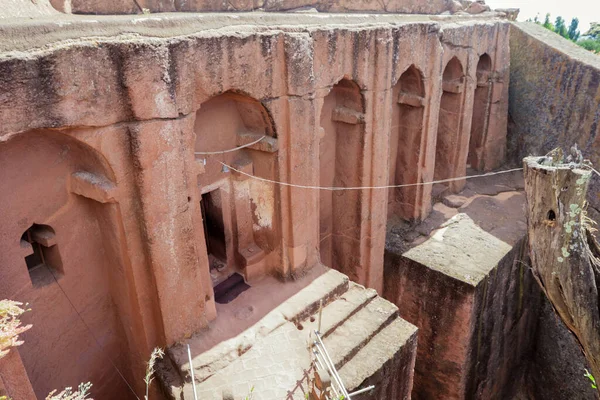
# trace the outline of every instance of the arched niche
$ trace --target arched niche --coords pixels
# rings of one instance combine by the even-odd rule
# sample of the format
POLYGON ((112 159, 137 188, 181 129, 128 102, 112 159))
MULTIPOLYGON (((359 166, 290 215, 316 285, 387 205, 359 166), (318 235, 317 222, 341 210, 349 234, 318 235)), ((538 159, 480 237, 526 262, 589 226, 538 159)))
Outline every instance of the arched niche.
MULTIPOLYGON (((459 159, 460 145, 460 132, 462 125, 462 117, 463 101, 465 86, 465 79, 463 67, 458 58, 453 57, 446 66, 443 73, 442 82, 442 93, 439 112, 434 175, 434 180, 441 180, 455 177, 456 169, 456 160, 459 159)), ((434 185, 434 195, 439 190, 452 185, 446 184, 434 185)))
MULTIPOLYGON (((319 163, 320 187, 352 187, 361 186, 362 158, 364 143, 364 101, 358 85, 349 79, 343 79, 334 85, 329 93, 324 99, 320 117, 319 163)), ((320 248, 321 262, 330 267, 340 270, 356 280, 357 275, 353 268, 359 265, 358 256, 360 229, 360 191, 355 190, 339 191, 319 190, 320 248)))
POLYGON ((489 115, 491 103, 492 91, 491 77, 492 69, 492 61, 489 55, 485 53, 479 59, 476 74, 477 84, 474 95, 473 111, 467 165, 476 170, 481 170, 483 167, 483 154, 485 141, 489 124, 489 115))
POLYGON ((264 105, 259 101, 241 93, 228 91, 203 103, 197 112, 194 126, 196 161, 204 165, 204 172, 198 176, 198 187, 201 195, 200 210, 203 222, 203 235, 207 250, 209 271, 214 288, 238 272, 247 280, 275 271, 281 262, 277 253, 280 249, 280 237, 278 201, 278 188, 272 183, 252 178, 254 176, 273 181, 278 180, 277 159, 278 143, 272 118, 264 105), (227 152, 220 152, 237 148, 256 141, 262 138, 259 142, 249 147, 227 152))
POLYGON ((23 318, 34 326, 22 336, 25 343, 18 350, 37 397, 44 398, 53 389, 70 386, 75 382, 94 382, 94 396, 101 398, 129 398, 129 390, 110 363, 99 362, 110 357, 126 376, 130 376, 131 339, 126 333, 125 325, 133 324, 128 312, 130 295, 125 287, 126 277, 122 248, 119 236, 120 215, 116 210, 113 173, 103 156, 94 149, 71 136, 55 130, 38 130, 19 134, 0 144, 0 202, 4 210, 0 215, 0 291, 2 297, 28 303, 31 310, 23 318), (92 335, 102 340, 102 348, 98 347, 92 335), (75 359, 78 368, 73 368, 75 359))
MULTIPOLYGON (((424 79, 420 70, 412 64, 402 75, 393 89, 392 124, 390 139, 390 185, 399 185, 413 183, 418 181, 421 168, 421 150, 423 131, 423 123, 425 103, 425 94, 424 79)), ((389 191, 389 205, 388 212, 400 216, 405 219, 410 219, 418 215, 418 194, 420 189, 416 187, 408 187, 404 188, 394 188, 389 191)))

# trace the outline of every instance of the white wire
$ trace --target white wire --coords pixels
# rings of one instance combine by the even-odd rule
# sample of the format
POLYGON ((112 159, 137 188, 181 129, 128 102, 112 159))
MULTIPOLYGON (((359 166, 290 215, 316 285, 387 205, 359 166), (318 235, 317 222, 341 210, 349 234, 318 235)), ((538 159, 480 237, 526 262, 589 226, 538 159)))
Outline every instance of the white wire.
POLYGON ((361 187, 327 187, 304 185, 299 185, 271 180, 259 177, 246 173, 222 162, 219 163, 236 172, 251 178, 261 181, 290 187, 294 187, 304 189, 309 189, 333 191, 373 189, 383 189, 398 188, 418 186, 431 185, 439 183, 444 183, 468 179, 491 176, 509 173, 523 170, 523 168, 517 168, 501 171, 486 173, 484 174, 445 179, 428 182, 407 184, 381 186, 361 187))
POLYGON ((208 155, 223 154, 236 151, 239 150, 249 147, 263 140, 266 136, 267 135, 263 135, 262 137, 255 141, 235 148, 221 151, 205 152, 194 152, 195 155, 208 155))

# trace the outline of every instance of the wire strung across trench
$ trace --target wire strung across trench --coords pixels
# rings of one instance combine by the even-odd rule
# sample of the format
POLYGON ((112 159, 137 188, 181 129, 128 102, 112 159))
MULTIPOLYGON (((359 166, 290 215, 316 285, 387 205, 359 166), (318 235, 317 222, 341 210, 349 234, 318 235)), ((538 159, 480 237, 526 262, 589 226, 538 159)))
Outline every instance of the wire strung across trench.
POLYGON ((232 152, 246 148, 258 143, 259 142, 266 138, 266 135, 263 135, 262 137, 250 143, 231 149, 221 151, 201 152, 194 152, 195 155, 210 155, 223 154, 232 152))
POLYGON ((300 185, 277 181, 259 177, 242 171, 222 162, 219 163, 231 170, 251 178, 265 182, 296 188, 332 191, 355 190, 386 189, 431 185, 440 183, 444 183, 469 179, 485 177, 499 175, 523 170, 523 168, 516 168, 507 170, 485 173, 484 174, 467 176, 438 180, 427 182, 406 184, 377 186, 355 187, 326 187, 306 185, 300 185))
MULTIPOLYGON (((266 179, 252 175, 237 169, 227 164, 219 162, 224 166, 236 172, 251 178, 265 182, 291 187, 307 189, 333 191, 352 190, 388 189, 429 185, 437 184, 476 178, 492 176, 514 172, 523 170, 523 168, 517 168, 506 170, 486 173, 484 174, 459 177, 420 183, 363 187, 326 187, 306 185, 300 185, 266 179)), ((221 151, 203 152, 194 152, 195 155, 207 155, 224 154, 240 150, 251 146, 258 143, 267 137, 264 134, 262 137, 250 143, 234 148, 221 151)))

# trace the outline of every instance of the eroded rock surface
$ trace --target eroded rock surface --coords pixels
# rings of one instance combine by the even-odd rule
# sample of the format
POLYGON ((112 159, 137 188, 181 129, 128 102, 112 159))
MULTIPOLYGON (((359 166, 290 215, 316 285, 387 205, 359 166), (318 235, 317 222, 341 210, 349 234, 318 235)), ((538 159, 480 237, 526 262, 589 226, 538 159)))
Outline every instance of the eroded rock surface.
POLYGON ((419 342, 413 396, 419 398, 474 398, 504 399, 513 397, 525 376, 527 360, 534 344, 539 290, 527 267, 526 229, 522 175, 518 172, 501 177, 479 178, 469 180, 464 191, 456 195, 447 195, 443 203, 437 203, 431 216, 415 226, 395 224, 388 228, 385 262, 386 283, 384 296, 399 306, 402 317, 419 327, 419 342))
POLYGON ((231 0, 227 1, 215 0, 108 0, 100 2, 91 0, 52 0, 52 4, 59 10, 67 12, 86 14, 119 14, 169 12, 245 11, 254 11, 259 10, 277 12, 299 10, 313 10, 321 12, 384 12, 414 14, 440 14, 446 12, 454 12, 466 10, 469 14, 477 14, 490 10, 482 1, 473 2, 467 1, 459 2, 452 0, 388 0, 384 1, 370 0, 335 0, 331 1, 317 0, 231 0))
MULTIPOLYGON (((544 155, 558 146, 566 150, 575 144, 582 150, 584 157, 589 158, 594 165, 600 165, 600 147, 598 143, 600 136, 600 57, 533 23, 515 23, 511 30, 511 72, 509 116, 509 153, 514 163, 520 163, 525 156, 544 155)), ((589 197, 590 207, 600 210, 600 179, 591 179, 589 197)))

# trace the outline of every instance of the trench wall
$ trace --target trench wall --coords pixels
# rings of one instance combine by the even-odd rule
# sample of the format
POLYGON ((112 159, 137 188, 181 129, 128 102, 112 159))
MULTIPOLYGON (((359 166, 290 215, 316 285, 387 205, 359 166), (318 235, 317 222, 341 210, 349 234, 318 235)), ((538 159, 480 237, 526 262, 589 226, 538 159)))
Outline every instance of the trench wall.
MULTIPOLYGON (((515 164, 520 164, 523 158, 530 155, 543 155, 557 147, 561 147, 567 152, 575 143, 582 150, 584 157, 589 158, 597 167, 600 163, 600 58, 565 39, 533 23, 513 23, 510 36, 511 60, 509 99, 509 146, 508 153, 515 164)), ((590 188, 590 206, 597 211, 600 207, 600 179, 593 179, 590 188)))
MULTIPOLYGON (((510 36, 511 62, 509 105, 508 152, 511 162, 521 164, 524 157, 532 155, 544 155, 558 146, 568 152, 575 143, 583 153, 597 167, 600 162, 600 57, 589 52, 538 25, 530 23, 513 23, 510 36)), ((531 398, 597 398, 597 394, 582 375, 586 366, 586 361, 575 338, 556 314, 542 293, 541 298, 533 351, 530 355, 531 362, 528 368, 525 389, 531 398)), ((597 221, 600 214, 600 179, 593 179, 589 191, 589 215, 597 221)))
MULTIPOLYGON (((207 170, 233 182, 244 182, 244 177, 226 169, 207 165, 196 154, 196 132, 212 132, 195 127, 201 106, 222 93, 260 103, 261 115, 268 119, 269 148, 246 149, 269 178, 301 186, 319 186, 319 159, 320 121, 324 98, 341 79, 353 82, 361 96, 363 113, 356 114, 341 110, 336 118, 361 124, 358 152, 360 168, 349 172, 361 186, 386 186, 389 178, 389 149, 394 85, 410 66, 419 70, 424 82, 422 137, 415 147, 401 151, 417 152, 419 181, 430 181, 433 177, 442 72, 450 59, 457 58, 463 67, 462 118, 458 134, 464 155, 468 152, 473 96, 477 82, 476 67, 483 52, 491 55, 496 75, 502 79, 497 102, 506 105, 509 60, 508 23, 496 19, 488 21, 389 23, 344 26, 341 19, 331 25, 298 26, 292 29, 262 29, 239 22, 239 26, 210 29, 190 35, 162 38, 152 37, 153 19, 137 22, 137 30, 148 24, 146 35, 105 36, 90 23, 72 21, 69 30, 79 26, 77 37, 23 51, 4 51, 0 56, 0 158, 7 166, 0 171, 1 182, 24 182, 19 192, 4 189, 0 201, 10 200, 15 208, 2 216, 3 226, 11 226, 0 237, 0 248, 8 260, 0 266, 1 279, 16 277, 21 283, 6 290, 15 301, 38 297, 42 305, 61 293, 58 287, 49 286, 43 296, 28 281, 25 263, 18 255, 19 237, 31 223, 44 224, 54 217, 59 221, 58 243, 65 266, 63 287, 95 324, 111 320, 100 334, 107 342, 116 331, 127 357, 119 361, 128 376, 139 376, 150 351, 156 345, 165 346, 192 335, 217 317, 200 207, 207 170), (70 177, 77 172, 96 173, 93 179, 73 184, 70 177), (103 167, 91 172, 86 153, 76 152, 82 146, 103 167), (33 148, 29 170, 14 159, 33 148), (79 238, 89 247, 75 246, 79 238), (270 163, 262 162, 268 149, 270 163), (23 191, 21 203, 13 197, 23 191), (93 267, 97 280, 86 270, 93 267), (49 199, 43 192, 57 193, 49 199), (86 212, 77 212, 80 202, 86 212), (75 164, 64 163, 75 156, 75 164)), ((319 263, 319 193, 305 188, 276 185, 267 206, 277 234, 261 231, 254 235, 256 244, 267 254, 263 273, 290 279, 319 263)), ((361 284, 382 291, 387 194, 384 190, 361 190, 353 215, 357 222, 344 236, 351 239, 340 248, 352 248, 351 260, 339 255, 343 265, 333 265, 361 284)), ((88 342, 81 341, 69 347, 67 335, 53 340, 42 328, 48 324, 40 320, 28 335, 28 345, 18 351, 37 392, 47 390, 37 381, 51 381, 58 386, 74 385, 73 376, 64 376, 30 360, 62 345, 72 357, 89 357, 88 342)), ((56 325, 79 321, 68 305, 46 311, 44 318, 56 325)), ((503 143, 506 123, 499 114, 488 136, 503 143)), ((431 206, 430 192, 420 193, 420 215, 426 215, 431 206)), ((254 125, 242 100, 237 108, 246 127, 254 125)), ((259 200, 249 210, 258 218, 265 209, 259 200)), ((103 382, 108 394, 119 378, 115 376, 103 382)), ((96 371, 91 359, 90 373, 102 373, 100 366, 96 371)), ((171 22, 161 19, 162 28, 171 22)), ((496 154, 493 162, 503 162, 496 154)), ((218 139, 218 128, 211 133, 218 139)))

